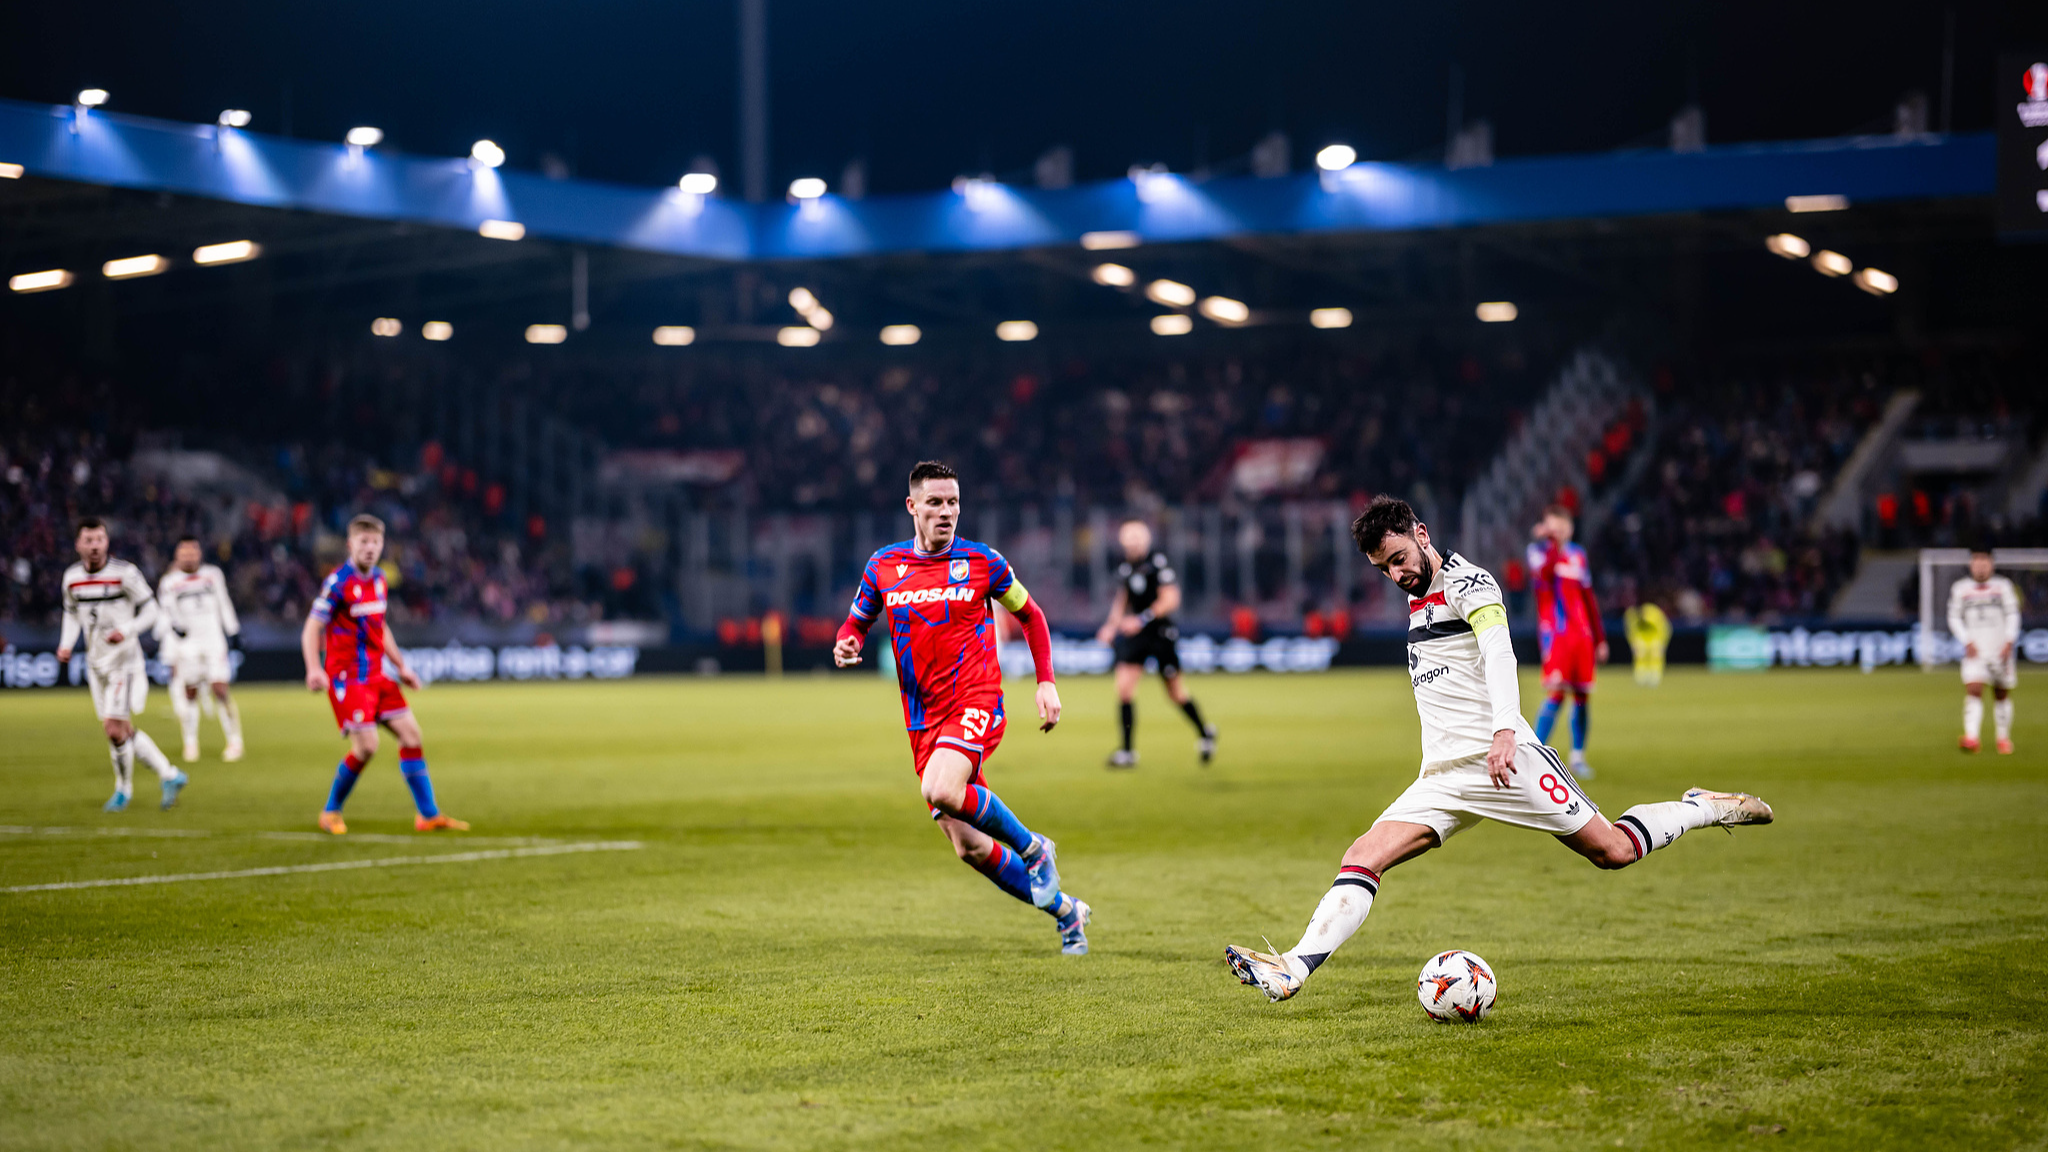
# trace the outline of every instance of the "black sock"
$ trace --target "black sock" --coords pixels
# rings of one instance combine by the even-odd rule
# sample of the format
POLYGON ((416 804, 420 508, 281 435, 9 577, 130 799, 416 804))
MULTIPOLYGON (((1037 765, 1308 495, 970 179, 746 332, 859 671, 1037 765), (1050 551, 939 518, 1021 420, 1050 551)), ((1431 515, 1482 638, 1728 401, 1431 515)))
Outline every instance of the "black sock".
POLYGON ((1206 735, 1207 729, 1202 717, 1198 706, 1194 699, 1191 697, 1180 705, 1182 709, 1199 734, 1206 735))
POLYGON ((1120 703, 1120 716, 1122 735, 1122 749, 1127 752, 1132 751, 1135 718, 1133 702, 1125 701, 1120 703))

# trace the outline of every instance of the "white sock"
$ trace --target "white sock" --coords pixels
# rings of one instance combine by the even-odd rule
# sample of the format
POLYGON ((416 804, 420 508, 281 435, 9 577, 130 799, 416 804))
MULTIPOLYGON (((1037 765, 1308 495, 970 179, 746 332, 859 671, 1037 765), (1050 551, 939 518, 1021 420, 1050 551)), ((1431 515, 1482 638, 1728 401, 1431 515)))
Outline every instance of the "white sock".
POLYGON ((1686 831, 1707 826, 1713 822, 1714 813, 1702 805, 1682 800, 1633 806, 1614 822, 1636 846, 1639 859, 1656 849, 1666 847, 1682 836, 1686 831))
POLYGON ((2000 740, 2010 740, 2013 714, 2013 700, 2009 698, 1994 701, 1993 710, 1996 737, 2000 740))
POLYGON ((131 741, 136 756, 157 773, 160 779, 167 780, 176 778, 179 772, 168 760, 146 732, 136 728, 131 741))
POLYGON ((198 742, 200 719, 200 705, 196 699, 188 698, 181 687, 174 683, 170 689, 171 705, 180 727, 185 744, 194 745, 198 742))
POLYGON ((1980 737, 1984 707, 1982 697, 1973 695, 1966 695, 1963 708, 1964 737, 1974 740, 1980 737))
POLYGON ((242 738, 238 707, 230 694, 226 699, 219 701, 218 716, 223 732, 228 743, 233 744, 240 743, 242 738))
POLYGON ((1298 960, 1311 972, 1363 925, 1369 913, 1379 885, 1379 877, 1364 867, 1348 865, 1342 868, 1335 882, 1319 903, 1300 941, 1285 956, 1298 960))
POLYGON ((132 741, 110 746, 110 752, 116 783, 116 795, 126 798, 132 795, 132 782, 134 747, 132 741))

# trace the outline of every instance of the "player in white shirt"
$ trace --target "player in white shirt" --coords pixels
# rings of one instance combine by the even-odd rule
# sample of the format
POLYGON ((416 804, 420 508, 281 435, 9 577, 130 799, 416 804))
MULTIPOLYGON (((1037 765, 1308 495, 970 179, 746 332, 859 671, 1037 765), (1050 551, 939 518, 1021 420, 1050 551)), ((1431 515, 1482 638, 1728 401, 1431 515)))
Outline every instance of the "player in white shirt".
POLYGON ((1456 554, 1441 558, 1407 502, 1380 495, 1352 525, 1359 549, 1410 596, 1409 663, 1421 723, 1423 754, 1420 776, 1344 854, 1337 880, 1320 901, 1298 945, 1279 956, 1231 945, 1225 956, 1237 978, 1278 1001, 1295 995, 1312 972, 1365 922, 1385 870, 1439 846, 1457 832, 1486 818, 1549 833, 1602 869, 1622 869, 1698 827, 1770 823, 1772 810, 1754 795, 1688 789, 1678 801, 1635 806, 1609 824, 1556 754, 1540 743, 1520 712, 1516 667, 1499 586, 1489 573, 1456 554))
POLYGON ((111 751, 117 789, 104 807, 108 812, 124 812, 132 795, 133 764, 138 756, 161 778, 161 808, 169 809, 190 779, 169 763, 149 735, 134 726, 132 717, 144 709, 148 685, 139 638, 157 619, 158 607, 145 578, 133 564, 110 558, 108 532, 103 520, 90 517, 80 520, 76 545, 81 562, 68 567, 62 579, 63 623, 57 659, 66 664, 83 637, 91 694, 111 751))
POLYGON ((226 741, 222 759, 229 762, 240 761, 244 752, 238 709, 230 692, 230 645, 239 637, 239 620, 232 605, 224 575, 217 566, 202 563, 201 543, 196 536, 182 536, 175 546, 173 566, 162 575, 158 588, 160 611, 157 626, 160 659, 171 669, 169 688, 173 710, 179 721, 183 737, 183 759, 189 763, 198 759, 202 685, 210 691, 226 741))
POLYGON ((2015 648, 2021 631, 2021 610, 2018 594, 2010 579, 1994 574, 1994 557, 1988 548, 1973 548, 1969 558, 1969 574, 1951 585, 1947 622, 1952 635, 1966 644, 1961 670, 1965 693, 1961 750, 1974 753, 1980 748, 1984 687, 1989 683, 1993 688, 1996 747, 2000 754, 2012 754, 2011 726, 2014 706, 2009 694, 2017 685, 2015 648))

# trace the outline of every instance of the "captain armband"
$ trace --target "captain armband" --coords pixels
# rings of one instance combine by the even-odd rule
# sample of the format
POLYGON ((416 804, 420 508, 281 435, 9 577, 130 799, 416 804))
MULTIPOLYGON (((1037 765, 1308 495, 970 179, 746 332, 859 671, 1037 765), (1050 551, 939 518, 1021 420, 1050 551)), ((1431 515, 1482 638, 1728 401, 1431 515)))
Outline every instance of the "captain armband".
POLYGON ((1020 581, 1014 580, 1006 591, 996 598, 997 602, 1014 614, 1020 610, 1029 599, 1029 594, 1024 585, 1020 581))
POLYGON ((1490 603, 1481 606, 1473 611, 1467 619, 1475 635, 1492 628, 1506 625, 1507 619, 1504 607, 1498 603, 1490 603))

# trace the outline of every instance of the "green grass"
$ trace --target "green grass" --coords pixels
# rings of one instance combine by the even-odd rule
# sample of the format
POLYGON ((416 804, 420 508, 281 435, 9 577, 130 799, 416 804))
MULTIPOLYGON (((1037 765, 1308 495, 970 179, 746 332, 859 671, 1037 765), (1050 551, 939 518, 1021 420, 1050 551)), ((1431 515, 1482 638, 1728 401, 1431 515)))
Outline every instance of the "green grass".
MULTIPOLYGON (((1487 824, 1389 876, 1371 921, 1296 1000, 1276 1006, 1232 980, 1219 957, 1225 942, 1291 944, 1349 842, 1413 776, 1417 728, 1406 680, 1392 670, 1310 677, 1207 677, 1195 686, 1225 736, 1218 764, 1197 769, 1187 728, 1148 684, 1141 702, 1141 770, 1105 772, 1112 714, 1105 681, 1068 682, 1069 722, 1049 737, 1018 725, 990 769, 993 781, 1025 821, 1058 837, 1068 886, 1096 906, 1093 956, 1060 957, 1051 924, 955 862, 918 801, 890 687, 868 677, 438 687, 416 697, 442 802, 483 836, 642 841, 638 851, 0 896, 0 1147, 13 1148, 1055 1148, 2042 1147, 2047 1104, 2048 680, 2031 677, 2021 695, 2018 757, 1955 753, 1959 693, 1951 673, 1675 674, 1655 692, 1610 675, 1598 699, 1593 794, 1612 813, 1696 783, 1758 791, 1778 808, 1774 827, 1697 833, 1623 873, 1600 873, 1540 835, 1487 824), (1413 997, 1420 962, 1443 947, 1469 947, 1495 964, 1503 999, 1476 1028, 1429 1024, 1413 997)), ((303 693, 254 686, 240 692, 252 753, 242 764, 200 763, 185 804, 164 815, 146 778, 126 816, 102 816, 106 759, 82 693, 0 693, 0 823, 76 832, 0 835, 0 886, 460 851, 452 837, 415 843, 265 839, 257 832, 310 829, 341 748, 324 705, 303 693), (101 836, 98 829, 204 829, 197 837, 101 836)), ((409 805, 388 746, 350 805, 353 832, 409 835, 409 805)), ((144 726, 176 745, 159 693, 144 726)))

